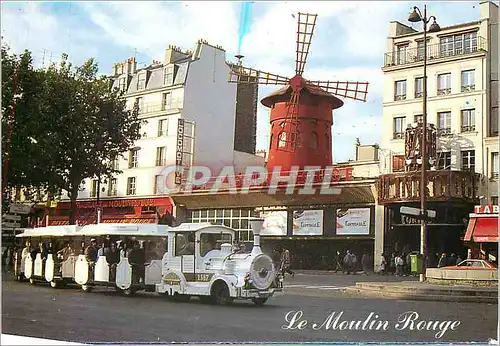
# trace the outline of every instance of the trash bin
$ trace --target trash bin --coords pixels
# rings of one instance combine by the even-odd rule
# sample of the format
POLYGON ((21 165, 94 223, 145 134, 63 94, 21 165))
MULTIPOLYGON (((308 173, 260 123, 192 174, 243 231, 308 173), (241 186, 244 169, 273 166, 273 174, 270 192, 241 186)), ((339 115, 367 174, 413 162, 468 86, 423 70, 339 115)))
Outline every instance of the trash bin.
POLYGON ((421 254, 412 254, 410 255, 411 261, 411 270, 412 274, 422 274, 423 272, 423 258, 421 254))

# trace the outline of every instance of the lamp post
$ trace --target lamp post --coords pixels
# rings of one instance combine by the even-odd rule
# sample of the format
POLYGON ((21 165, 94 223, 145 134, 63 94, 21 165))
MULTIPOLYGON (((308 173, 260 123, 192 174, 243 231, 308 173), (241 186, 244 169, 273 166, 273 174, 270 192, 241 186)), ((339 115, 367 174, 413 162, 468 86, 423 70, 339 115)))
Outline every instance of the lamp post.
MULTIPOLYGON (((436 32, 440 31, 440 27, 436 22, 436 17, 434 16, 427 17, 426 5, 425 4, 423 14, 417 6, 413 7, 413 11, 409 16, 408 20, 411 22, 423 22, 423 75, 423 106, 421 147, 421 170, 420 196, 421 204, 421 218, 420 251, 423 261, 425 261, 427 236, 426 231, 426 219, 427 215, 426 208, 426 187, 427 179, 426 175, 427 165, 427 160, 426 149, 427 143, 427 33, 436 32), (432 18, 433 22, 427 30, 427 26, 432 18)), ((421 282, 425 281, 425 270, 424 273, 420 274, 420 280, 421 282)))

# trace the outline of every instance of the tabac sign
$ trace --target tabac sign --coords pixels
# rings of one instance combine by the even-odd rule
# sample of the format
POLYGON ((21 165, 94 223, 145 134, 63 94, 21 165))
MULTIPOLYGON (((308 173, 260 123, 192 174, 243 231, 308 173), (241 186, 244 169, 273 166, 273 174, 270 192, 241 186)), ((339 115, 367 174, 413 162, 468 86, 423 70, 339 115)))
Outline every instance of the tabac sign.
POLYGON ((499 212, 499 206, 497 205, 479 205, 474 207, 474 213, 479 214, 498 214, 499 212))
POLYGON ((185 126, 184 119, 179 118, 178 121, 177 133, 176 148, 176 161, 175 180, 175 184, 179 185, 181 184, 182 176, 183 155, 184 145, 185 126))

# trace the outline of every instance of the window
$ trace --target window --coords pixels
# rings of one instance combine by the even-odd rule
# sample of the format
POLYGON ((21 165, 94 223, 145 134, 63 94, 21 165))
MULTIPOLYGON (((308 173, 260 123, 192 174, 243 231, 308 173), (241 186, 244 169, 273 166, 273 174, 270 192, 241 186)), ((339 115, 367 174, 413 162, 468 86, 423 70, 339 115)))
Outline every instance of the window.
POLYGON ((477 31, 472 33, 468 33, 449 36, 440 38, 440 56, 448 56, 464 54, 473 52, 477 51, 477 31))
POLYGON ((138 155, 139 149, 131 149, 129 152, 129 161, 128 168, 137 168, 138 166, 138 155))
POLYGON ((109 196, 116 196, 117 194, 117 179, 115 178, 111 178, 110 180, 109 178, 108 195, 109 196))
POLYGON ((309 144, 309 148, 313 149, 317 149, 318 145, 318 136, 316 132, 312 132, 310 137, 309 144))
POLYGON ((423 115, 421 114, 416 114, 418 115, 414 115, 414 122, 419 123, 423 122, 423 115))
POLYGON ((498 178, 499 174, 499 153, 497 152, 495 152, 491 154, 491 160, 492 174, 492 178, 498 178))
POLYGON ((139 113, 142 113, 143 111, 143 99, 142 97, 138 97, 137 99, 136 97, 135 104, 137 104, 138 110, 139 108, 139 113))
POLYGON ((200 254, 203 258, 209 251, 214 250, 220 250, 222 243, 227 243, 232 244, 232 238, 231 234, 227 233, 202 233, 200 236, 200 254))
POLYGON ((91 179, 91 184, 90 197, 93 198, 97 196, 98 185, 98 181, 97 179, 93 179, 92 181, 91 179))
POLYGON ((128 177, 127 180, 127 195, 135 195, 136 193, 136 177, 128 177))
POLYGON ((162 194, 164 190, 164 182, 163 175, 155 175, 154 188, 154 194, 162 194))
POLYGON ((120 79, 119 77, 118 83, 118 87, 120 91, 126 91, 126 77, 121 77, 120 79))
POLYGON ((492 196, 491 199, 491 204, 494 205, 498 205, 498 201, 499 197, 497 196, 492 196))
POLYGON ((470 132, 475 131, 475 109, 470 109, 468 110, 462 110, 461 113, 461 132, 470 132))
POLYGON ((165 164, 165 147, 157 147, 156 154, 156 166, 164 166, 165 164))
POLYGON ((451 132, 451 112, 440 112, 436 115, 438 115, 438 132, 440 135, 444 135, 452 133, 451 132))
POLYGON ((286 147, 287 139, 286 133, 285 132, 281 132, 278 137, 278 148, 282 148, 286 147))
POLYGON ((162 96, 162 110, 168 110, 172 108, 172 94, 170 93, 163 93, 162 96))
POLYGON ((438 75, 438 86, 437 95, 443 95, 450 94, 451 92, 451 73, 445 73, 447 74, 442 74, 438 75))
POLYGON ((424 56, 424 41, 422 40, 417 42, 417 56, 418 60, 423 60, 424 56))
POLYGON ((405 64, 407 59, 407 52, 409 45, 398 45, 396 49, 397 49, 397 64, 405 64))
POLYGON ((406 80, 402 80, 400 81, 396 81, 395 84, 395 96, 394 100, 397 101, 402 100, 406 100, 406 80))
POLYGON ((238 233, 237 239, 245 241, 252 241, 253 235, 249 220, 253 217, 253 209, 211 209, 209 210, 192 210, 188 216, 188 222, 198 223, 203 222, 212 222, 225 225, 229 227, 234 226, 238 233))
POLYGON ((423 96, 423 77, 418 77, 420 78, 415 78, 415 98, 419 98, 423 96))
POLYGON ((462 162, 462 170, 469 170, 474 171, 475 167, 475 150, 466 150, 468 151, 463 151, 461 152, 462 162))
POLYGON ((190 255, 194 255, 195 245, 195 232, 181 232, 183 233, 178 232, 175 236, 175 256, 190 255))
POLYGON ((438 170, 447 170, 451 169, 451 152, 440 152, 442 153, 438 153, 438 157, 437 164, 436 166, 438 170))
POLYGON ((145 89, 146 85, 146 73, 139 73, 137 77, 138 78, 137 83, 137 90, 141 90, 145 89))
POLYGON ((172 85, 174 81, 174 71, 173 66, 167 66, 164 70, 164 85, 172 85))
POLYGON ((158 137, 167 136, 168 132, 168 119, 162 119, 158 121, 158 137))
POLYGON ((403 155, 394 155, 392 159, 392 171, 394 172, 398 172, 405 171, 405 160, 403 155))
POLYGON ((110 160, 110 168, 114 170, 118 170, 119 168, 119 160, 118 156, 116 156, 110 160))
POLYGON ((476 89, 476 71, 472 70, 467 70, 469 71, 462 71, 462 92, 473 91, 476 89))
POLYGON ((406 118, 404 117, 397 117, 393 119, 394 127, 393 125, 394 130, 394 134, 393 138, 396 139, 400 139, 404 138, 404 133, 406 125, 406 118))

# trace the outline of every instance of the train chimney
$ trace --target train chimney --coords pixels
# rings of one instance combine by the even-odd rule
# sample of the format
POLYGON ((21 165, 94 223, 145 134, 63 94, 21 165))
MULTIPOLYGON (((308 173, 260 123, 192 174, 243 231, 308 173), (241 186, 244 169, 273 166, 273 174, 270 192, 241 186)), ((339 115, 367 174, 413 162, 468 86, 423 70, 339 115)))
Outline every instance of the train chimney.
POLYGON ((251 254, 254 255, 262 254, 262 251, 260 245, 260 235, 264 221, 263 219, 256 218, 250 220, 251 226, 254 236, 254 243, 253 248, 251 254))

